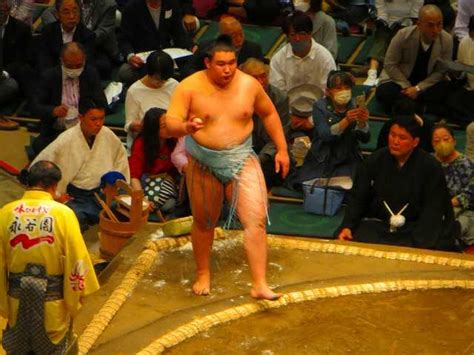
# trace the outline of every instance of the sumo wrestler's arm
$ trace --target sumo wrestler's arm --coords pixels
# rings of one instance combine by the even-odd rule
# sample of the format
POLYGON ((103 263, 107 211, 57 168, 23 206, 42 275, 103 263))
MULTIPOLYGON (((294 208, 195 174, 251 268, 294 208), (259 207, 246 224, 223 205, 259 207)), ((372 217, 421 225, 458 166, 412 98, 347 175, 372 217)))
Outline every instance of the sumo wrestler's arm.
POLYGON ((271 100, 264 90, 262 86, 256 83, 256 89, 257 91, 254 106, 255 113, 260 117, 266 130, 276 147, 277 152, 275 156, 275 171, 281 174, 284 179, 287 175, 289 170, 289 159, 286 141, 280 118, 271 100))
POLYGON ((193 120, 189 120, 189 113, 192 94, 190 90, 186 90, 185 82, 177 86, 172 96, 170 104, 167 111, 165 120, 167 135, 171 137, 179 137, 194 133, 203 127, 202 120, 195 119, 193 120))

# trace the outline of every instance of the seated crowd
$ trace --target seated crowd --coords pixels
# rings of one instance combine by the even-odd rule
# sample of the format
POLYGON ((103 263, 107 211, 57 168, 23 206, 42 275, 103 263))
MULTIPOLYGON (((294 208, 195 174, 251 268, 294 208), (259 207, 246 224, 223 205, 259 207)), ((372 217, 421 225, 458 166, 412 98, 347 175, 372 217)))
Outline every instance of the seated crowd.
MULTIPOLYGON (((236 49, 235 64, 221 64, 223 72, 237 69, 258 80, 279 114, 291 158, 290 174, 284 179, 274 171, 276 148, 259 116, 253 117, 253 150, 259 159, 268 189, 279 185, 291 190, 301 190, 304 182, 322 177, 345 176, 352 180, 353 188, 347 195, 344 219, 335 235, 338 239, 435 249, 474 251, 474 175, 473 171, 474 131, 474 10, 470 0, 458 0, 457 17, 449 2, 426 0, 376 0, 373 5, 362 5, 356 1, 336 1, 308 0, 289 2, 267 0, 258 5, 252 0, 228 3, 219 0, 207 8, 199 1, 171 0, 59 0, 42 14, 42 28, 33 35, 31 27, 10 15, 12 0, 0 0, 0 106, 20 96, 25 97, 30 116, 40 118, 40 131, 28 150, 32 163, 44 160, 54 162, 63 172, 58 188, 61 199, 75 211, 82 230, 97 222, 100 209, 94 197, 100 190, 104 174, 114 172, 112 179, 123 178, 137 189, 143 189, 155 212, 177 217, 176 208, 181 202, 188 160, 183 138, 170 138, 165 122, 166 112, 179 81, 196 72, 208 68, 216 45, 223 42, 236 49), (372 33, 374 44, 367 56, 368 77, 364 84, 366 91, 371 89, 389 117, 377 137, 371 137, 370 113, 365 104, 366 94, 357 95, 354 75, 339 68, 337 30, 347 34, 357 30, 372 33), (260 44, 246 37, 240 20, 281 26, 287 41, 267 60, 260 44), (113 79, 124 83, 121 98, 125 103, 126 148, 112 130, 104 126, 106 114, 112 109, 103 87, 113 79), (218 19, 219 38, 198 43, 192 42, 203 18, 218 19), (304 136, 312 143, 303 160, 293 156, 292 143, 304 136), (452 125, 467 130, 466 155, 457 150, 452 125), (377 140, 377 150, 365 159, 360 145, 372 140, 377 140), (190 56, 174 60, 167 49, 175 47, 189 50, 190 56), (120 10, 120 26, 116 14, 120 10)), ((6 129, 12 123, 2 117, 0 123, 6 129)))

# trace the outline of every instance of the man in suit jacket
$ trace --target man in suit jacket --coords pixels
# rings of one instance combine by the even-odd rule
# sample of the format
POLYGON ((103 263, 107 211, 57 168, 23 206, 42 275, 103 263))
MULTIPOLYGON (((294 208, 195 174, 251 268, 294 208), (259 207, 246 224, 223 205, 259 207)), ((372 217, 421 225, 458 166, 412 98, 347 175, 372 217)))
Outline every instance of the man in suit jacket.
MULTIPOLYGON (((252 58, 263 60, 263 56, 261 46, 257 43, 246 40, 241 24, 236 18, 229 16, 223 16, 219 22, 219 30, 220 34, 229 36, 232 40, 232 44, 237 50, 237 60, 239 65, 244 63, 247 59, 252 58)), ((213 41, 205 41, 199 45, 198 49, 183 69, 183 76, 188 76, 200 70, 205 70, 204 60, 206 56, 206 51, 211 45, 213 41)))
POLYGON ((450 60, 452 56, 453 42, 451 35, 443 30, 443 18, 440 9, 434 5, 424 5, 420 11, 417 25, 401 29, 392 40, 385 56, 384 68, 380 77, 380 82, 376 92, 377 98, 383 103, 388 114, 394 109, 408 113, 422 113, 443 114, 444 98, 448 89, 448 82, 443 80, 444 74, 437 70, 435 65, 438 59, 450 60))
POLYGON ((124 57, 128 62, 120 68, 118 75, 120 80, 128 84, 132 83, 145 75, 144 62, 137 54, 142 52, 168 48, 172 47, 191 48, 191 40, 187 37, 182 24, 182 14, 181 9, 177 0, 130 0, 123 11, 119 39, 119 47, 124 57))
POLYGON ((43 73, 37 93, 33 99, 31 105, 31 109, 34 114, 41 118, 41 127, 39 136, 33 141, 32 146, 35 156, 58 136, 62 131, 75 125, 78 119, 78 108, 81 101, 91 99, 102 107, 106 107, 106 99, 102 89, 100 79, 97 72, 93 67, 85 65, 86 59, 85 53, 81 45, 74 42, 66 44, 62 50, 61 55, 61 60, 62 64, 49 69, 43 73))
MULTIPOLYGON (((113 0, 82 0, 81 21, 87 28, 95 33, 95 62, 98 70, 102 78, 109 79, 112 69, 112 63, 119 62, 119 55, 118 44, 116 34, 116 17, 117 3, 113 0)), ((54 6, 45 10, 41 16, 42 23, 45 25, 58 21, 58 13, 54 6)))
POLYGON ((38 66, 41 72, 46 70, 59 64, 60 53, 64 43, 76 42, 81 44, 85 49, 89 64, 93 63, 93 52, 94 48, 95 34, 80 22, 80 9, 77 0, 59 0, 55 3, 58 19, 58 21, 45 26, 42 32, 40 42, 40 47, 38 57, 38 66))
POLYGON ((4 105, 21 90, 27 97, 31 92, 29 91, 30 83, 30 79, 29 75, 32 73, 32 69, 29 65, 28 60, 28 49, 31 39, 31 30, 27 25, 9 15, 10 8, 8 0, 0 0, 0 106, 4 105))

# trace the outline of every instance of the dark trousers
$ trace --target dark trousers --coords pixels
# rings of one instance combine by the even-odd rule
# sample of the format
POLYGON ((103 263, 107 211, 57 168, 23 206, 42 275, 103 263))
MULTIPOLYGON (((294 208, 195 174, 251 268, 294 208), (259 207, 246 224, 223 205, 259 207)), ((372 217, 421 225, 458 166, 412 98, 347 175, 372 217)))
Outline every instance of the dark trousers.
POLYGON ((450 92, 452 84, 447 81, 441 81, 419 94, 416 100, 411 99, 401 93, 401 86, 391 81, 379 85, 376 90, 376 97, 384 106, 385 110, 388 115, 392 115, 394 113, 417 113, 422 115, 427 113, 441 116, 445 116, 448 112, 446 109, 446 95, 450 92))
POLYGON ((67 192, 71 197, 72 199, 66 203, 75 213, 79 221, 81 232, 82 232, 88 229, 89 225, 97 224, 99 221, 99 214, 102 209, 98 203, 95 198, 94 193, 95 192, 99 193, 99 188, 91 190, 87 190, 81 189, 69 184, 67 187, 67 192))
POLYGON ((465 127, 470 123, 474 121, 474 90, 468 90, 464 87, 460 87, 448 93, 447 103, 450 113, 448 116, 450 121, 459 124, 463 127, 465 127))
POLYGON ((33 141, 31 145, 33 156, 29 157, 31 160, 35 158, 38 154, 52 142, 55 140, 62 131, 52 131, 48 132, 41 132, 33 141))

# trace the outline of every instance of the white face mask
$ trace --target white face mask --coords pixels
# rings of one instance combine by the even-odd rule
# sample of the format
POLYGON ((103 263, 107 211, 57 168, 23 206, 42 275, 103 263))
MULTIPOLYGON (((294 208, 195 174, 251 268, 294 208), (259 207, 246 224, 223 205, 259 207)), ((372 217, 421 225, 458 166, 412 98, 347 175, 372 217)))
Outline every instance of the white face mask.
POLYGON ((71 69, 67 68, 63 65, 62 64, 62 69, 64 74, 69 78, 72 79, 78 78, 82 73, 84 69, 84 67, 83 67, 76 69, 71 69))
POLYGON ((333 99, 336 104, 341 105, 346 105, 351 100, 352 96, 352 91, 350 90, 341 90, 333 95, 333 99))

